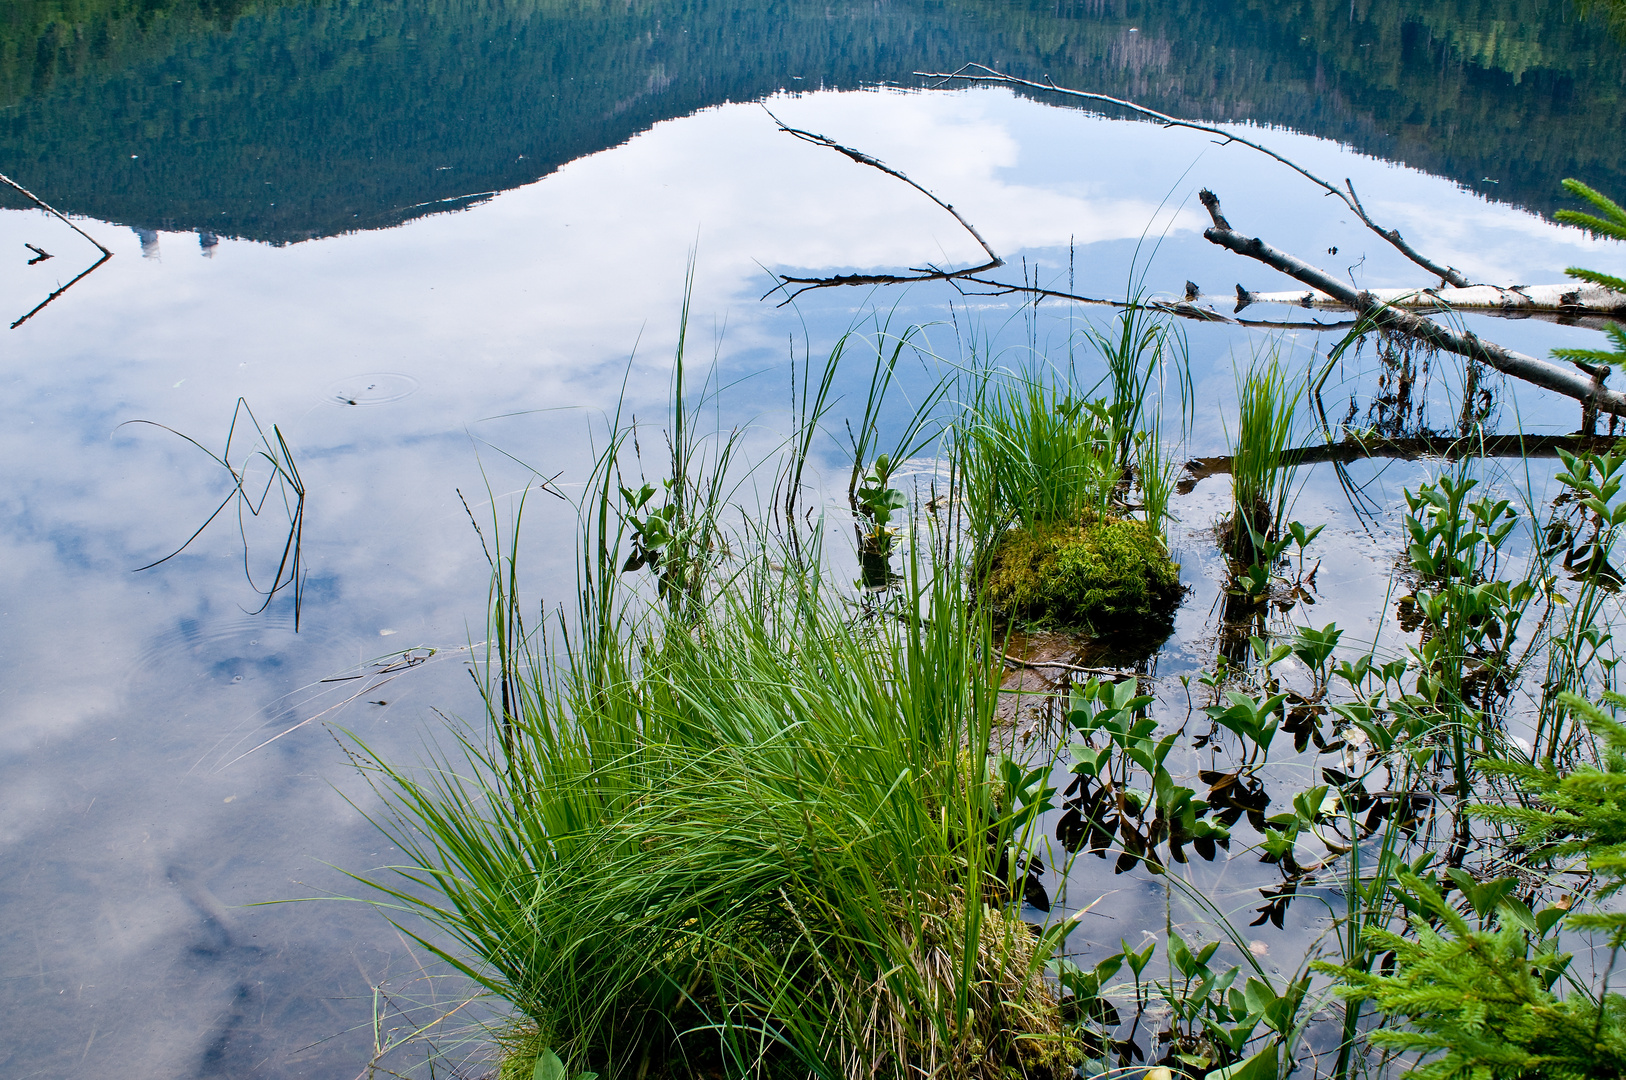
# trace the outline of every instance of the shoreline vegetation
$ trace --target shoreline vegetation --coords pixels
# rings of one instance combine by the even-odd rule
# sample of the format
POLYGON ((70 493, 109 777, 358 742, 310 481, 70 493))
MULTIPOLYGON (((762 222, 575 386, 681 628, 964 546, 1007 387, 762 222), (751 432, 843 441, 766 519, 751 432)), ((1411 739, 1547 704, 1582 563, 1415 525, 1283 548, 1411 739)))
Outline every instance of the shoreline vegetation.
MULTIPOLYGON (((816 445, 844 413, 832 390, 863 339, 843 337, 821 371, 803 364, 795 425, 777 457, 747 461, 742 434, 705 428, 678 348, 661 465, 649 476, 631 423, 613 417, 581 505, 577 603, 533 622, 520 588, 523 499, 510 524, 491 519, 491 628, 482 673, 487 717, 457 728, 457 749, 414 770, 349 744, 390 809, 380 825, 408 857, 392 879, 367 878, 418 943, 515 1010, 498 1039, 504 1080, 703 1078, 1161 1078, 1626 1076, 1626 1003, 1607 981, 1626 928, 1608 899, 1626 878, 1626 730, 1617 723, 1615 542, 1626 519, 1626 457, 1606 445, 1555 446, 1561 495, 1546 502, 1488 458, 1451 460, 1406 491, 1398 644, 1359 643, 1338 626, 1300 623, 1316 596, 1318 525, 1293 519, 1300 413, 1312 383, 1269 349, 1239 369, 1230 513, 1213 538, 1228 570, 1212 666, 1182 678, 1184 716, 1152 668, 1160 622, 1182 596, 1165 529, 1191 402, 1184 343, 1173 316, 1133 302, 1088 337, 1089 354, 1007 371, 973 354, 897 417, 899 359, 923 349, 915 331, 876 330, 867 398, 845 426, 854 558, 826 549, 822 507, 809 502, 816 445), (1000 707, 1012 636, 1045 623, 1075 627, 1130 668, 1125 676, 1058 661, 1061 682, 1036 697, 1044 725, 1020 738, 1000 707), (1312 897, 1327 918, 1301 958, 1272 961, 1190 873, 1237 859, 1281 875, 1253 924, 1285 927, 1294 900, 1312 897), (1125 925, 1117 945, 1073 933, 1110 894, 1106 873, 1163 895, 1162 926, 1125 925), (1066 601, 1047 608, 1008 583, 1017 570, 1066 601)), ((1465 407, 1466 441, 1485 435, 1465 407)))

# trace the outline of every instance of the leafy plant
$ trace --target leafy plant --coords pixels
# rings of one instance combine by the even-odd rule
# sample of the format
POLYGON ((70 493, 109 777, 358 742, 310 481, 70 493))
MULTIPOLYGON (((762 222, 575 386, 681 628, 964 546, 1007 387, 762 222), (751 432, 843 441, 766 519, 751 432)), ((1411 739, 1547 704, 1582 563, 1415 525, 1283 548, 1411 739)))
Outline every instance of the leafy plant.
POLYGON ((1601 1003, 1582 993, 1561 997, 1554 991, 1572 961, 1548 933, 1564 915, 1564 909, 1549 908, 1536 915, 1509 894, 1511 879, 1480 884, 1460 870, 1453 874, 1454 883, 1465 885, 1479 924, 1471 924, 1433 883, 1407 870, 1397 871, 1397 895, 1410 910, 1411 938, 1375 927, 1365 931, 1370 947, 1393 953, 1393 974, 1373 973, 1321 962, 1315 967, 1341 980, 1335 991, 1344 997, 1371 1001, 1377 1012, 1406 1020, 1406 1027, 1384 1027, 1368 1035, 1373 1044, 1391 1052, 1421 1055, 1407 1075, 1423 1080, 1454 1080, 1461 1077, 1600 1078, 1626 1076, 1626 998, 1609 993, 1601 1003))
POLYGON ((532 1074, 531 1080, 597 1080, 598 1074, 595 1072, 585 1071, 573 1074, 568 1071, 564 1064, 551 1048, 544 1048, 538 1056, 532 1074))
POLYGON ((1209 803, 1196 797, 1196 790, 1176 782, 1164 764, 1180 735, 1174 731, 1155 738, 1157 723, 1143 715, 1151 697, 1139 694, 1133 679, 1115 683, 1091 679, 1070 692, 1066 719, 1082 738, 1068 746, 1074 778, 1066 790, 1065 812, 1057 825, 1057 836, 1070 852, 1086 846, 1102 854, 1115 836, 1125 845, 1117 867, 1121 873, 1141 861, 1156 871, 1162 867, 1156 848, 1167 840, 1173 860, 1185 862, 1184 845, 1191 844, 1203 858, 1213 860, 1218 846, 1228 846, 1229 833, 1224 826, 1208 819, 1209 803), (1096 746, 1096 736, 1106 741, 1096 746))
MULTIPOLYGON (((1626 211, 1613 201, 1580 181, 1573 179, 1566 179, 1561 182, 1566 192, 1590 204, 1597 213, 1565 209, 1557 211, 1554 216, 1558 221, 1580 227, 1596 237, 1626 240, 1626 211)), ((1568 276, 1626 294, 1626 279, 1576 267, 1566 269, 1568 276)))

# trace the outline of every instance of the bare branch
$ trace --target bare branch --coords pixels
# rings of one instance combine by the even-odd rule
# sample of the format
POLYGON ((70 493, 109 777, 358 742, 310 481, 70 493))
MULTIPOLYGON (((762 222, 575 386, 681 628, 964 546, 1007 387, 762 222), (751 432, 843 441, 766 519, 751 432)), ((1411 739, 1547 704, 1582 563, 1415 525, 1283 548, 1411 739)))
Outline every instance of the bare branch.
POLYGON ((0 173, 0 182, 18 192, 41 209, 57 218, 96 247, 103 254, 104 258, 110 258, 113 253, 66 217, 43 200, 15 181, 0 173))
POLYGON ((96 262, 82 271, 72 279, 51 293, 46 299, 22 316, 10 324, 9 328, 14 330, 30 319, 88 275, 100 267, 112 257, 111 252, 106 252, 104 248, 104 254, 100 256, 96 262))
POLYGON ((1047 78, 1042 82, 1015 77, 980 64, 969 64, 954 72, 914 72, 916 76, 930 79, 968 81, 1014 85, 1112 105, 1146 116, 1167 127, 1182 127, 1215 135, 1228 142, 1236 142, 1254 149, 1285 165, 1338 198, 1370 228, 1412 262, 1440 278, 1444 283, 1463 288, 1471 283, 1454 268, 1437 264, 1412 248, 1397 230, 1383 228, 1369 216, 1357 197, 1351 181, 1346 178, 1343 187, 1332 184, 1264 145, 1225 129, 1172 116, 1128 100, 1059 86, 1047 78))
MULTIPOLYGON (((1338 442, 1312 445, 1286 450, 1282 456, 1282 465, 1289 466, 1334 462, 1348 463, 1370 458, 1412 460, 1431 458, 1451 461, 1475 457, 1557 458, 1560 451, 1576 454, 1607 451, 1618 441, 1611 436, 1511 434, 1461 438, 1426 436, 1407 438, 1358 438, 1352 435, 1338 442)), ((1199 481, 1209 476, 1231 473, 1233 461, 1231 456, 1194 458, 1184 464, 1185 475, 1176 483, 1180 494, 1189 493, 1199 481)))
POLYGON ((1091 297, 1065 291, 1046 288, 1036 284, 1004 282, 967 274, 953 275, 953 284, 964 296, 999 296, 1020 293, 1040 299, 1059 299, 1089 305, 1106 306, 1118 309, 1138 308, 1162 312, 1191 320, 1266 329, 1310 329, 1319 330, 1348 329, 1357 324, 1353 321, 1325 323, 1314 320, 1263 320, 1241 319, 1225 315, 1209 307, 1202 307, 1190 301, 1171 302, 1159 299, 1125 300, 1091 297), (986 291, 974 291, 963 288, 961 282, 983 285, 986 291))
POLYGON ((857 163, 876 169, 909 185, 951 215, 978 244, 988 257, 988 261, 974 267, 948 271, 934 267, 912 268, 909 275, 875 274, 838 275, 827 277, 805 278, 779 275, 781 283, 774 291, 791 285, 802 286, 789 294, 783 303, 788 303, 809 289, 851 285, 875 285, 951 279, 965 275, 981 273, 1004 266, 1004 260, 996 253, 977 229, 955 208, 900 171, 863 152, 839 143, 823 135, 789 127, 770 111, 764 108, 780 130, 799 139, 834 150, 857 163))
POLYGON ((1368 292, 1358 292, 1331 275, 1267 244, 1257 237, 1249 238, 1234 230, 1222 215, 1217 195, 1205 188, 1199 195, 1214 224, 1202 234, 1208 241, 1260 262, 1340 301, 1377 328, 1399 332, 1437 348, 1483 362, 1502 372, 1580 401, 1585 405, 1616 415, 1626 415, 1626 395, 1605 388, 1603 383, 1609 369, 1587 365, 1583 368, 1588 378, 1552 363, 1519 353, 1481 339, 1469 331, 1458 333, 1430 320, 1382 302, 1368 292))

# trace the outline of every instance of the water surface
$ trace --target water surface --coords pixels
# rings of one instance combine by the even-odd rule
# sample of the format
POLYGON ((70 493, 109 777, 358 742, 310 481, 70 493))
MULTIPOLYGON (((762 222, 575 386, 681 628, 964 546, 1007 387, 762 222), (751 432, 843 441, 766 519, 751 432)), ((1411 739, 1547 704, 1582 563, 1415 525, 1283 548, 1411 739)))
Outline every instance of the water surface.
MULTIPOLYGON (((463 503, 490 530, 539 474, 576 493, 617 399, 653 424, 665 402, 686 271, 693 262, 690 362, 715 360, 725 383, 719 422, 748 424, 759 450, 786 429, 790 356, 820 350, 874 310, 919 323, 945 362, 981 335, 1014 364, 1035 344, 1060 350, 1091 312, 960 295, 945 287, 812 293, 785 309, 760 300, 776 272, 822 272, 972 261, 979 249, 949 218, 895 181, 780 133, 762 109, 880 156, 956 204, 1011 265, 1096 295, 1122 295, 1135 265, 1155 293, 1283 288, 1287 283, 1202 241, 1198 186, 1219 191, 1232 222, 1370 286, 1419 285, 1416 271, 1303 182, 1242 147, 989 90, 926 93, 862 88, 976 58, 1204 117, 1269 125, 1259 136, 1327 177, 1352 177, 1375 216, 1478 281, 1556 282, 1569 264, 1622 272, 1622 253, 1541 221, 1564 174, 1609 186, 1626 175, 1594 118, 1619 98, 1619 45, 1557 4, 1516 14, 1497 6, 888 4, 749 7, 446 2, 142 5, 12 5, 0 21, 0 168, 59 206, 116 255, 1 342, 0 639, 9 662, 0 686, 1 1002, 10 1022, 0 1058, 9 1075, 330 1076, 359 1074, 373 1051, 375 1014, 399 1031, 407 1022, 373 991, 435 1005, 459 1000, 377 912, 342 902, 248 907, 259 902, 361 890, 340 871, 367 872, 393 858, 364 816, 378 807, 325 725, 410 761, 443 735, 442 713, 479 716, 466 647, 482 638, 487 564, 463 503), (184 542, 230 490, 222 468, 158 422, 220 454, 239 399, 285 437, 306 489, 299 631, 286 590, 262 612, 243 560, 262 582, 275 568, 288 525, 276 494, 258 519, 225 514, 177 558, 137 573, 184 542)), ((1329 472, 1309 479, 1297 516, 1332 521, 1326 542, 1339 559, 1315 618, 1376 636, 1393 557, 1392 507, 1419 466, 1363 473, 1380 514, 1367 532, 1329 472)), ((0 210, 0 293, 10 323, 95 259, 89 245, 37 209, 0 210), (54 254, 32 266, 25 242, 54 254)), ((1306 362, 1332 338, 1189 326, 1199 408, 1186 454, 1222 453, 1236 366, 1273 342, 1306 362)), ((1217 582, 1205 531, 1225 504, 1224 481, 1207 479, 1182 502, 1181 558, 1193 589, 1160 669, 1175 674, 1210 662, 1217 582)), ((573 589, 573 510, 536 490, 526 499, 526 578, 536 603, 558 604, 573 589)), ((1577 409, 1509 386, 1500 394, 1500 429, 1571 430, 1577 409)), ((1473 319, 1475 330, 1528 353, 1596 339, 1575 327, 1473 319)), ((1374 371, 1364 359, 1339 373, 1329 394, 1369 401, 1374 371)), ((1439 426, 1451 425, 1450 368, 1425 393, 1439 426)), ((833 440, 819 451, 832 472, 846 467, 833 440)), ((253 454, 238 428, 233 461, 253 454)))

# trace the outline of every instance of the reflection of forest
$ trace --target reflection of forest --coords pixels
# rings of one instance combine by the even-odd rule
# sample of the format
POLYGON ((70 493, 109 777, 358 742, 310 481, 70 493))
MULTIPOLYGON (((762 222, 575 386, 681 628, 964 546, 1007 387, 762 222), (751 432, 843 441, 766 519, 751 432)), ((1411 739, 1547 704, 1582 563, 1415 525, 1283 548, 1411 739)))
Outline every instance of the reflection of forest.
POLYGON ((1559 200, 1558 179, 1577 175, 1608 191, 1626 191, 1626 146, 1616 137, 1626 70, 1620 38, 1561 0, 883 0, 7 0, 0 4, 0 167, 68 211, 153 228, 190 228, 280 242, 399 222, 435 200, 516 186, 673 116, 778 90, 908 80, 909 71, 982 61, 1079 87, 1132 96, 1159 109, 1208 118, 1247 118, 1342 139, 1366 151, 1443 174, 1495 197, 1547 211, 1559 200))

